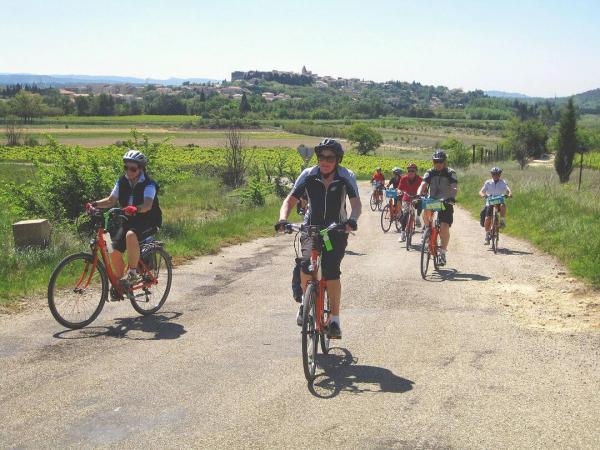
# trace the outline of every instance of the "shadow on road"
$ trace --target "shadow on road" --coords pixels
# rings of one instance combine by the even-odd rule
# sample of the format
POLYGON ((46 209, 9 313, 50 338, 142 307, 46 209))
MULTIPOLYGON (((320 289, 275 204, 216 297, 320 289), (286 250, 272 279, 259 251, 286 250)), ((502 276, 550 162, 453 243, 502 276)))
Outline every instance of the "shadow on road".
POLYGON ((337 347, 331 348, 328 355, 319 354, 317 362, 322 371, 308 387, 312 395, 324 399, 334 398, 342 391, 353 393, 376 392, 403 393, 411 390, 414 382, 396 375, 389 370, 381 367, 358 365, 357 361, 347 349, 337 347))
POLYGON ((529 255, 534 254, 531 252, 524 251, 505 249, 507 248, 498 248, 498 253, 506 255, 529 255))
POLYGON ((440 269, 429 274, 425 281, 433 282, 452 281, 485 281, 490 279, 490 277, 484 275, 458 272, 456 269, 440 269))
POLYGON ((171 321, 178 318, 183 314, 178 312, 164 312, 162 314, 129 318, 119 318, 115 319, 115 325, 90 327, 78 330, 64 330, 53 335, 54 338, 61 339, 79 339, 103 337, 123 338, 134 340, 162 340, 177 339, 187 332, 184 327, 180 324, 171 321))
POLYGON ((345 255, 354 256, 363 256, 366 254, 364 253, 355 252, 351 250, 346 250, 345 253, 345 255))

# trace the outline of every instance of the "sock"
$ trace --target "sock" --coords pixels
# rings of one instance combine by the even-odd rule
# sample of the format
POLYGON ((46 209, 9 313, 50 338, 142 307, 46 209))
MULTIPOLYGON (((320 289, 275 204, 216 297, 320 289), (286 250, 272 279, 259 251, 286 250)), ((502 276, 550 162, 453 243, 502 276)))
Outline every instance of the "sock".
POLYGON ((441 250, 440 248, 441 254, 445 254, 444 255, 447 253, 447 250, 446 250, 442 248, 441 250))
POLYGON ((332 316, 331 321, 332 322, 337 322, 338 325, 340 325, 340 323, 339 316, 334 316, 336 315, 332 316))
POLYGON ((137 269, 129 267, 128 274, 133 275, 135 275, 137 271, 135 270, 137 269))

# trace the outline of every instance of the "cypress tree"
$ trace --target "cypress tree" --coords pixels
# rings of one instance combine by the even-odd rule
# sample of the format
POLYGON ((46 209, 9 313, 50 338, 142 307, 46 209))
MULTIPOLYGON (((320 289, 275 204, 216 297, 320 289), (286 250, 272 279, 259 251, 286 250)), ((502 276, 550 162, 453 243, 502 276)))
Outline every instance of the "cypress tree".
POLYGON ((251 107, 249 103, 245 93, 243 93, 240 104, 239 108, 242 115, 244 115, 251 110, 251 107))
POLYGON ((558 145, 557 151, 555 157, 554 165, 560 181, 562 183, 568 182, 571 173, 573 169, 573 162, 574 156, 577 150, 576 119, 576 114, 572 96, 568 102, 566 107, 561 116, 559 128, 558 145))

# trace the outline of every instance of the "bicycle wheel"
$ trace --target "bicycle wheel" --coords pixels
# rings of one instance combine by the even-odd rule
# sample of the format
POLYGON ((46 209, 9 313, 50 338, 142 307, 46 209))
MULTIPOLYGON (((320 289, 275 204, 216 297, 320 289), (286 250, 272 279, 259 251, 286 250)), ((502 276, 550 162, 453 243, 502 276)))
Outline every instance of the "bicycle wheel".
POLYGON ((137 312, 143 315, 150 315, 156 313, 164 304, 169 294, 172 280, 172 265, 170 255, 161 247, 157 246, 153 246, 146 252, 142 252, 140 265, 138 266, 138 270, 141 274, 144 284, 142 288, 133 292, 134 297, 130 300, 133 307, 137 312), (154 279, 158 280, 155 284, 151 281, 154 279))
POLYGON ((424 233, 421 251, 421 262, 420 266, 422 279, 425 279, 426 277, 429 265, 429 261, 431 256, 429 252, 429 242, 431 230, 427 229, 424 233))
MULTIPOLYGON (((323 354, 328 354, 330 346, 330 339, 326 332, 323 332, 320 336, 321 350, 323 354)), ((325 291, 324 296, 324 304, 323 323, 326 324, 330 314, 330 308, 329 299, 327 291, 325 291)))
POLYGON ((377 201, 375 196, 375 192, 372 192, 371 196, 370 197, 370 207, 372 211, 375 211, 377 208, 377 201))
POLYGON ((381 219, 380 217, 381 227, 384 233, 388 232, 390 230, 392 221, 390 209, 389 204, 388 203, 383 209, 381 213, 381 219))
POLYGON ((396 228, 397 233, 398 232, 400 232, 402 228, 401 225, 401 214, 397 213, 397 215, 396 213, 393 220, 396 228))
POLYGON ((316 331, 315 321, 316 317, 316 288, 314 284, 309 284, 305 293, 305 299, 303 313, 302 338, 302 355, 304 372, 306 379, 310 382, 314 380, 316 368, 316 359, 318 348, 318 335, 316 331))
POLYGON ((499 233, 498 224, 497 214, 494 214, 492 222, 491 233, 491 243, 494 254, 497 254, 498 248, 499 233))
POLYGON ((439 255, 441 247, 441 239, 440 234, 438 229, 436 233, 434 245, 435 251, 432 257, 434 265, 434 268, 436 271, 439 270, 439 255))
POLYGON ((69 256, 62 260, 54 270, 50 278, 48 286, 48 303, 50 311, 57 322, 70 329, 78 329, 86 326, 93 322, 102 310, 108 294, 108 280, 105 269, 101 262, 97 261, 95 269, 93 265, 93 255, 88 253, 78 253, 69 256))
POLYGON ((409 216, 405 230, 406 236, 406 251, 410 251, 411 246, 412 242, 412 236, 414 232, 414 215, 411 213, 409 216))

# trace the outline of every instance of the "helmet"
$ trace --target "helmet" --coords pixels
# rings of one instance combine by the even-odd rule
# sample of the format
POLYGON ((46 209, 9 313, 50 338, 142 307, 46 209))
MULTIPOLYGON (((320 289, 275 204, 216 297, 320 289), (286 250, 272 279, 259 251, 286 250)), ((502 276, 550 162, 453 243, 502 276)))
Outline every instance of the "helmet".
POLYGON ((392 170, 393 173, 399 175, 401 175, 403 171, 402 170, 402 169, 398 167, 394 167, 392 170))
POLYGON ((415 163, 411 163, 407 166, 407 170, 413 169, 416 170, 418 169, 416 164, 415 163))
POLYGON ((334 139, 328 138, 324 138, 314 149, 317 155, 323 151, 321 150, 328 149, 333 150, 338 158, 338 163, 341 163, 344 155, 344 151, 340 143, 334 139))
POLYGON ((133 149, 129 149, 124 155, 123 157, 123 161, 125 162, 129 161, 130 162, 134 162, 142 166, 147 166, 145 165, 149 162, 146 156, 141 152, 137 150, 133 149))
POLYGON ((377 167, 376 170, 377 171, 382 171, 382 168, 381 167, 377 167))
POLYGON ((440 149, 437 149, 432 156, 432 159, 435 161, 439 161, 443 162, 446 161, 447 157, 446 152, 440 149))
POLYGON ((492 167, 494 168, 490 169, 490 173, 493 175, 500 175, 502 173, 502 169, 498 167, 492 167))

